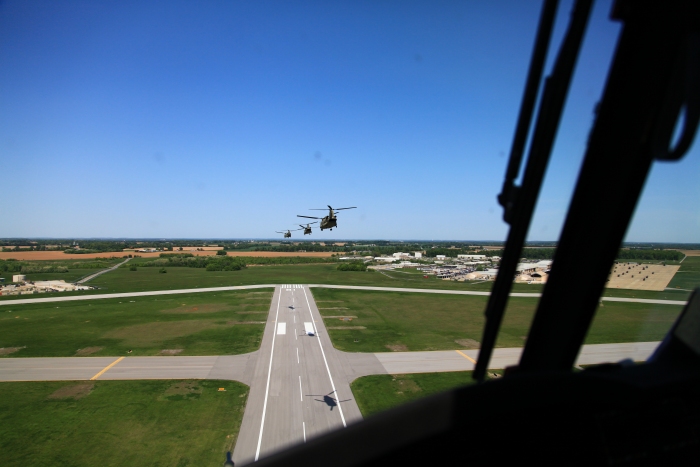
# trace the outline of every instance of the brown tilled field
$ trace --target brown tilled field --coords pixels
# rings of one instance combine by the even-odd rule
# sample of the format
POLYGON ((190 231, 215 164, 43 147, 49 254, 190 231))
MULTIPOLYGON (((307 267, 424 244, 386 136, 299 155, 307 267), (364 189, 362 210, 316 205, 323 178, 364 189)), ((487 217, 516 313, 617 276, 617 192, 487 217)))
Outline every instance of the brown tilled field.
MULTIPOLYGON (((109 252, 89 254, 65 254, 60 251, 14 251, 12 252, 0 252, 0 259, 33 260, 73 260, 116 257, 125 257, 134 252, 109 252)), ((328 257, 332 256, 333 252, 281 252, 259 251, 246 251, 244 252, 226 252, 230 256, 267 257, 328 257)), ((189 253, 198 256, 208 256, 215 255, 217 251, 186 251, 180 252, 165 252, 168 253, 189 253)), ((145 258, 152 257, 159 257, 161 252, 153 253, 134 253, 137 255, 145 258)))

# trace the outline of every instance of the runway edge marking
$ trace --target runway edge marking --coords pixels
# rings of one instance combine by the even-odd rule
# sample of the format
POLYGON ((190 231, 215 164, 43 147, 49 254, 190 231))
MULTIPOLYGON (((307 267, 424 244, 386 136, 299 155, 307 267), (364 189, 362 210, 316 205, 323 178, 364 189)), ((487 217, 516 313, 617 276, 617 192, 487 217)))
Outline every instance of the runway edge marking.
POLYGON ((107 366, 91 378, 90 379, 91 381, 97 379, 114 366, 125 358, 123 355, 116 360, 107 366))
MULTIPOLYGON (((314 328, 320 347, 324 361, 331 384, 333 391, 336 395, 336 397, 340 397, 336 391, 332 377, 323 348, 315 323, 315 322, 306 290, 306 288, 301 288, 304 292, 305 298, 307 302, 307 306, 311 315, 312 319, 312 324, 314 328)), ((342 408, 339 402, 337 405, 339 409, 340 416, 344 427, 347 427, 342 408)))
MULTIPOLYGON (((271 369, 273 358, 276 333, 273 333, 273 337, 272 344, 270 360, 268 371, 268 375, 265 394, 262 417, 261 418, 261 425, 260 429, 259 438, 256 451, 255 460, 257 462, 259 458, 260 451, 265 419, 267 402, 268 398, 270 381, 271 373, 271 369)), ((276 329, 278 321, 279 307, 282 293, 282 289, 280 288, 278 297, 278 301, 276 313, 275 320, 274 328, 276 329)))

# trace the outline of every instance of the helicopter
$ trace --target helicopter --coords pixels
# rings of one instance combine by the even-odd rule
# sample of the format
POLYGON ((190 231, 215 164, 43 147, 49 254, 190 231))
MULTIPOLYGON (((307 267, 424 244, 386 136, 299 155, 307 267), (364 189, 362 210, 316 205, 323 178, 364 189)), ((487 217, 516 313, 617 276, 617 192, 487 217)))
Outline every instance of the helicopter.
MULTIPOLYGON (((300 225, 300 226, 304 231, 304 235, 309 234, 313 233, 312 232, 310 225, 312 224, 319 223, 317 222, 313 222, 306 225, 307 226, 300 225)), ((299 230, 301 230, 300 228, 299 230)))
POLYGON ((291 232, 293 231, 304 230, 302 229, 296 229, 294 230, 287 230, 286 232, 282 231, 276 231, 276 233, 282 233, 284 234, 284 238, 290 238, 291 236, 291 232))
MULTIPOLYGON (((357 207, 353 207, 339 208, 334 210, 330 205, 328 205, 329 213, 328 215, 322 218, 317 217, 297 215, 297 217, 309 218, 316 219, 321 219, 320 228, 322 232, 324 229, 328 229, 332 231, 332 227, 337 227, 337 218, 334 211, 344 210, 349 209, 354 209, 357 207)), ((325 210, 325 208, 321 208, 319 209, 310 209, 313 210, 325 210)))

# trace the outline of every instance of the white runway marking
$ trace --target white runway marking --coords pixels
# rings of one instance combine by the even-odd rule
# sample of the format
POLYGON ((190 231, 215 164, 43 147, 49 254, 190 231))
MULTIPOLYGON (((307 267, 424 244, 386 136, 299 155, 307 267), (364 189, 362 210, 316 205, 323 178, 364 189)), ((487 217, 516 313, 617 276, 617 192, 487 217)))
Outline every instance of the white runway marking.
POLYGON ((299 376, 300 393, 300 401, 304 402, 303 401, 303 393, 301 381, 301 377, 299 376))
MULTIPOLYGON (((340 398, 339 394, 336 391, 334 384, 327 361, 323 348, 320 337, 318 340, 324 361, 331 384, 333 391, 338 399, 340 398)), ((344 427, 347 427, 343 412, 342 407, 340 403, 337 404, 342 422, 344 427)), ((307 294, 305 289, 303 289, 309 311, 311 314, 311 309, 307 294)), ((313 326, 316 334, 318 334, 315 324, 315 321, 313 321, 313 314, 312 316, 313 326)))
MULTIPOLYGON (((256 463, 259 457, 264 426, 266 410, 267 403, 269 391, 271 372, 272 363, 274 351, 275 337, 277 336, 273 334, 271 353, 266 388, 263 410, 261 421, 261 425, 256 453, 255 458, 256 463)), ((281 290, 278 296, 278 303, 276 312, 275 323, 277 323, 278 316, 279 312, 279 307, 282 293, 281 290)))
POLYGON ((306 442, 305 427, 305 422, 302 422, 303 428, 303 434, 304 442, 306 442))
POLYGON ((299 355, 298 348, 296 349, 298 364, 300 363, 299 359, 299 355))
POLYGON ((278 323, 277 328, 277 333, 278 335, 282 335, 286 334, 286 323, 282 322, 283 323, 278 323))

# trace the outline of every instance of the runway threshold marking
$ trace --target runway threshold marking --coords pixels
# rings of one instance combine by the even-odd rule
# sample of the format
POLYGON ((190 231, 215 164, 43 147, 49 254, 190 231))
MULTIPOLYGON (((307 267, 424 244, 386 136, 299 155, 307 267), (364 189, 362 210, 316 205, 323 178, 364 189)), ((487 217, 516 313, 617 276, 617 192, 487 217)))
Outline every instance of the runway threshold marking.
POLYGON ((474 364, 478 363, 475 360, 462 352, 460 350, 456 350, 456 352, 464 357, 474 364))
POLYGON ((89 379, 91 380, 95 380, 97 379, 107 371, 126 357, 122 356, 107 366, 91 378, 89 379))
MULTIPOLYGON (((310 305, 307 293, 305 288, 302 288, 307 302, 307 306, 311 315, 314 329, 322 354, 327 371, 331 384, 333 391, 339 399, 339 396, 336 390, 327 361, 320 338, 318 335, 318 333, 315 322, 310 305)), ((337 405, 339 409, 340 416, 344 427, 347 427, 342 408, 339 402, 337 405)))
MULTIPOLYGON (((265 396, 262 416, 261 419, 261 426, 259 434, 259 438, 255 457, 255 461, 258 461, 260 452, 261 444, 263 433, 266 410, 267 403, 269 391, 272 364, 274 351, 274 347, 276 334, 273 334, 270 362, 269 365, 265 396)), ((280 301, 281 299, 282 291, 280 288, 280 292, 278 296, 278 303, 276 312, 275 323, 276 328, 278 318, 280 301)))

